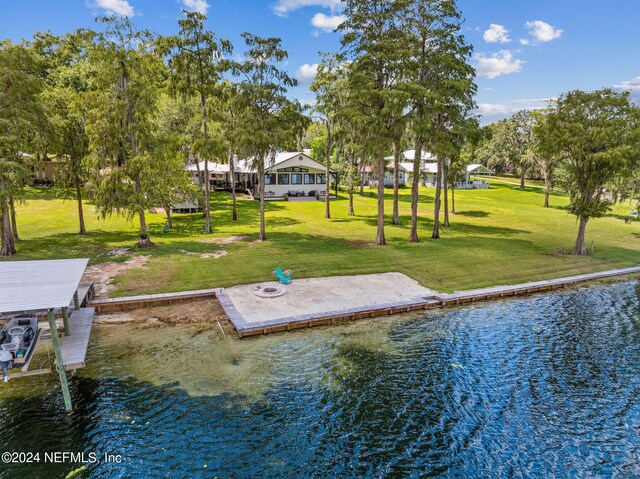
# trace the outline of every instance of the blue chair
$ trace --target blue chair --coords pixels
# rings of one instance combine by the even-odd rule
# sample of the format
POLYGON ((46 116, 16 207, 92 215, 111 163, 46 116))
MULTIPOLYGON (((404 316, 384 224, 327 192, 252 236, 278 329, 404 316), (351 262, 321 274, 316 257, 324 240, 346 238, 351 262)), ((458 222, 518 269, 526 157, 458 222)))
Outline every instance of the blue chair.
POLYGON ((278 282, 286 285, 291 283, 292 279, 291 280, 291 275, 282 271, 280 267, 276 267, 275 273, 278 279, 278 282))

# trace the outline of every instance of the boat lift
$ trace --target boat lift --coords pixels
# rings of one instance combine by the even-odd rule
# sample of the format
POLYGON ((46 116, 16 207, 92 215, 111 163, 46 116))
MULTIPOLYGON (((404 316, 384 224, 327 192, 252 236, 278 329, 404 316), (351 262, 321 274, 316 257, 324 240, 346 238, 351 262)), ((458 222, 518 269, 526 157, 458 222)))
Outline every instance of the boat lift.
MULTIPOLYGON (((55 358, 55 368, 59 375, 66 411, 72 411, 72 402, 66 372, 85 367, 86 354, 94 318, 94 308, 83 307, 92 294, 92 285, 81 285, 80 281, 88 263, 88 258, 76 259, 33 261, 16 261, 0 262, 0 319, 7 319, 30 316, 47 319, 55 358), (64 336, 59 338, 56 317, 62 317, 64 328, 64 336)), ((26 355, 18 360, 7 361, 7 354, 2 355, 4 369, 8 363, 22 367, 18 372, 8 372, 10 379, 21 377, 48 374, 52 372, 51 367, 34 370, 29 369, 38 341, 45 339, 42 333, 42 328, 38 327, 34 337, 26 355)))

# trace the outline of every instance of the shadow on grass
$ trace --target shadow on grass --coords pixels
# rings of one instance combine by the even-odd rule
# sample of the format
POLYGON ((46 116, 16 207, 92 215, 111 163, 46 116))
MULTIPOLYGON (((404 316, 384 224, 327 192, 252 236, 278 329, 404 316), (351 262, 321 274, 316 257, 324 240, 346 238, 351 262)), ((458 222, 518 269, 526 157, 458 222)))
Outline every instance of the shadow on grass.
POLYGON ((487 212, 486 211, 474 210, 470 210, 468 211, 458 211, 456 212, 456 216, 461 216, 479 218, 485 218, 491 215, 487 212))
MULTIPOLYGON (((451 227, 443 227, 442 234, 445 235, 447 231, 465 234, 473 234, 483 236, 509 236, 519 234, 531 234, 529 230, 497 226, 481 225, 472 224, 464 222, 458 222, 451 218, 451 227)), ((356 216, 349 219, 331 220, 337 222, 356 221, 360 221, 371 227, 377 227, 377 216, 356 216)), ((410 228, 411 221, 411 217, 403 214, 400 218, 400 225, 393 225, 389 224, 391 220, 387 215, 385 226, 407 230, 407 235, 410 228)), ((419 229, 433 228, 433 218, 418 217, 418 224, 419 229)))
MULTIPOLYGON (((19 241, 16 246, 17 254, 8 260, 35 259, 78 258, 83 257, 92 258, 92 263, 115 259, 108 256, 99 257, 117 246, 134 248, 137 241, 137 233, 128 231, 114 231, 92 230, 85 237, 75 233, 62 233, 19 241)), ((147 250, 140 250, 141 254, 147 250)))

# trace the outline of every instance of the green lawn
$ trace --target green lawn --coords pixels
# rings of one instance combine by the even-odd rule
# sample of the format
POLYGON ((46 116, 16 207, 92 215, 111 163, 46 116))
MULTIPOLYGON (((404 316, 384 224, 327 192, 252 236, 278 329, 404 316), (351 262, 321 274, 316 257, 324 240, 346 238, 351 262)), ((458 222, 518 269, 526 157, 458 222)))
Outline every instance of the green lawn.
MULTIPOLYGON (((140 253, 152 255, 145 269, 131 269, 117 278, 116 296, 225 286, 269 280, 276 266, 292 269, 294 278, 399 271, 431 288, 448 291, 535 280, 629 266, 640 263, 640 223, 624 224, 623 217, 631 209, 628 205, 616 207, 612 215, 588 223, 587 241, 595 240, 595 255, 585 258, 553 254, 558 247, 572 248, 577 230, 576 219, 566 212, 567 198, 557 195, 551 196, 552 208, 544 209, 542 189, 531 187, 522 192, 514 185, 493 184, 490 190, 456 191, 457 214, 452 216, 452 226, 443 230, 441 241, 431 240, 434 189, 421 189, 420 245, 406 243, 410 219, 410 189, 401 189, 401 226, 386 226, 388 246, 375 247, 376 201, 372 191, 355 200, 356 218, 347 217, 348 200, 342 195, 332 205, 333 220, 324 220, 324 203, 267 202, 267 242, 257 242, 258 202, 239 200, 239 222, 231 222, 230 199, 223 193, 215 193, 213 214, 214 238, 246 234, 245 240, 226 245, 204 242, 202 214, 175 215, 173 231, 163 234, 164 215, 149 214, 152 237, 158 248, 140 253), (188 255, 180 250, 198 253, 226 251, 227 255, 218 259, 188 255)), ((89 204, 86 209, 88 236, 77 236, 76 202, 56 199, 49 190, 33 190, 18 211, 20 240, 16 260, 90 256, 92 263, 113 260, 105 253, 115 248, 135 245, 137 228, 136 223, 120 218, 99 219, 89 204)), ((389 191, 386 211, 391 212, 391 195, 389 191)))

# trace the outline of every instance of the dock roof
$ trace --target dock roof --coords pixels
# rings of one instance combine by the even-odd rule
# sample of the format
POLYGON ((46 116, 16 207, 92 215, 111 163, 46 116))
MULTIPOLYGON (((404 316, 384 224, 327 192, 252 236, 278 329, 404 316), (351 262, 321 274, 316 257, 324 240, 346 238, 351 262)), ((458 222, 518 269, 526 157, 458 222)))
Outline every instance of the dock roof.
POLYGON ((5 313, 27 311, 38 311, 69 306, 77 289, 88 262, 86 258, 80 259, 49 260, 39 261, 14 261, 0 262, 0 313, 5 313))

